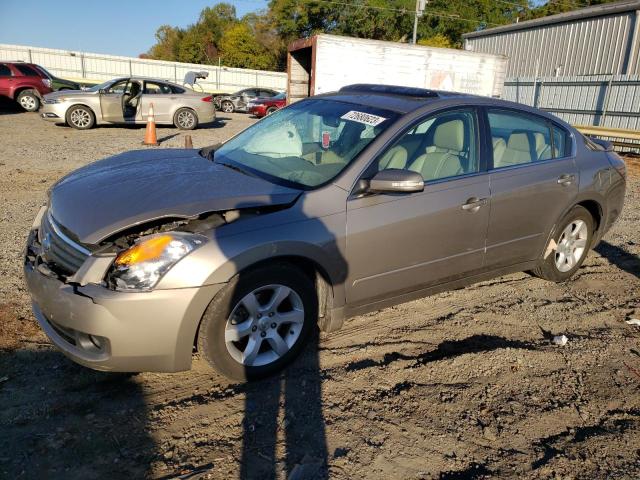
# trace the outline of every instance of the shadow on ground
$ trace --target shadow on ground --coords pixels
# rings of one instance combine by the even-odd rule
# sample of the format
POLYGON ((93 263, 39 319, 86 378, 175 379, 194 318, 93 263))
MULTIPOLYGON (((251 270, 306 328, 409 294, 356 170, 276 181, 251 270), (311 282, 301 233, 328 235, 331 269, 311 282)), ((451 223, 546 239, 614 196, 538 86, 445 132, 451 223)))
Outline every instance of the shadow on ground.
POLYGON ((0 478, 92 479, 113 478, 142 478, 155 454, 154 442, 146 432, 147 413, 141 387, 131 375, 95 372, 72 363, 61 354, 47 346, 34 350, 0 351, 0 428, 0 478))
POLYGON ((618 246, 613 245, 606 241, 602 241, 595 249, 598 253, 608 260, 612 264, 616 266, 620 269, 637 277, 640 278, 640 260, 637 256, 618 246))

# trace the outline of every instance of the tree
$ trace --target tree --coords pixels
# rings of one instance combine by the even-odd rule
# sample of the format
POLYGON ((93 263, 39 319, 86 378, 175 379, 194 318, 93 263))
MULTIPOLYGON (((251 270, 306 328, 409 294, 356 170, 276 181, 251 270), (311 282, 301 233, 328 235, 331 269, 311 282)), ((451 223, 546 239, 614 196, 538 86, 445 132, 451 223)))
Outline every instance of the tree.
POLYGON ((417 41, 418 45, 445 48, 453 48, 453 45, 450 39, 442 34, 438 33, 430 37, 423 38, 417 41))
POLYGON ((276 56, 265 47, 258 42, 246 23, 238 23, 226 29, 220 42, 220 47, 223 63, 228 66, 245 68, 268 70, 275 68, 277 61, 276 56))
POLYGON ((184 34, 184 33, 181 29, 172 27, 168 25, 162 25, 157 30, 155 35, 156 39, 156 44, 153 45, 147 54, 149 58, 173 61, 177 60, 180 43, 184 34))

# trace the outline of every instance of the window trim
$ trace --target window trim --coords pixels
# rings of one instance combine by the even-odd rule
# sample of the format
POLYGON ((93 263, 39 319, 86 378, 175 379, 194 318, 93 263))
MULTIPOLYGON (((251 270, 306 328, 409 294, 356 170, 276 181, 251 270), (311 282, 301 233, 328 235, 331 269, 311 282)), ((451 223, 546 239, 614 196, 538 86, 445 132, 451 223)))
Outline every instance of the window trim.
POLYGON ((452 112, 463 111, 471 111, 474 115, 474 124, 476 135, 476 153, 478 156, 478 171, 474 172, 464 173, 459 175, 423 181, 425 186, 468 177, 476 176, 487 173, 488 164, 484 154, 483 156, 484 144, 483 137, 480 132, 484 128, 483 121, 480 114, 480 107, 477 105, 459 105, 457 106, 451 106, 431 111, 415 120, 408 125, 386 142, 375 156, 363 170, 352 188, 357 189, 358 184, 363 180, 368 180, 376 173, 371 171, 374 166, 382 157, 391 148, 402 138, 412 130, 432 117, 452 112))
POLYGON ((498 106, 484 105, 482 108, 486 123, 486 130, 485 134, 488 148, 488 157, 491 161, 487 166, 489 172, 503 171, 537 165, 545 164, 549 162, 571 158, 575 156, 574 148, 575 140, 571 131, 563 127, 556 122, 544 116, 531 112, 508 106, 498 106), (571 143, 567 146, 568 154, 561 157, 553 157, 549 159, 502 167, 494 168, 493 162, 494 162, 492 141, 488 142, 492 137, 489 116, 490 111, 507 112, 505 113, 536 120, 547 125, 549 129, 551 145, 551 151, 553 155, 555 145, 554 144, 553 132, 555 128, 566 134, 566 139, 571 143))

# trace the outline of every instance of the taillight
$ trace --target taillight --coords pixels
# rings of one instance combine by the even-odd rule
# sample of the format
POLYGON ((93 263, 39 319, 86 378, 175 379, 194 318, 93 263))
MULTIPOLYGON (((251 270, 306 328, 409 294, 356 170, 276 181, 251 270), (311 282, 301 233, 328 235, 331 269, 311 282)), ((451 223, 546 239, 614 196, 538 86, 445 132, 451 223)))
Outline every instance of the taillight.
POLYGON ((201 98, 202 101, 205 102, 213 102, 213 96, 209 96, 201 98))
POLYGON ((46 78, 43 78, 42 81, 46 87, 51 88, 52 83, 50 79, 46 78))

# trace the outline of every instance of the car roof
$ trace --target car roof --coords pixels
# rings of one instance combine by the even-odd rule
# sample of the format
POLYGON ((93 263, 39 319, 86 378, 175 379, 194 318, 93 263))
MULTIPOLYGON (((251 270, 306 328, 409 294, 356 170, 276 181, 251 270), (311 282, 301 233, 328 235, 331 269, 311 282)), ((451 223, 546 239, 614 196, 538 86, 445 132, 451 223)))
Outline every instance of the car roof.
POLYGON ((438 106, 473 105, 483 105, 492 107, 512 109, 545 117, 554 122, 570 127, 566 122, 547 112, 526 105, 497 98, 464 93, 390 85, 362 84, 354 84, 343 87, 338 91, 314 96, 314 98, 330 98, 334 100, 364 105, 376 108, 393 111, 402 115, 433 104, 438 106))

